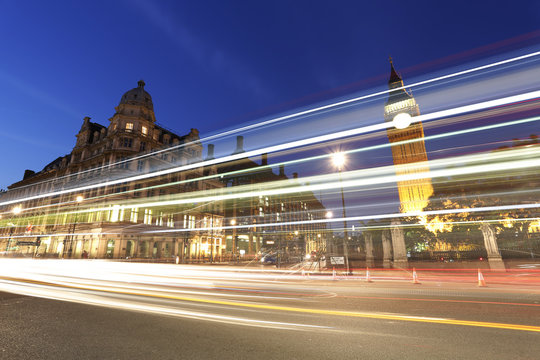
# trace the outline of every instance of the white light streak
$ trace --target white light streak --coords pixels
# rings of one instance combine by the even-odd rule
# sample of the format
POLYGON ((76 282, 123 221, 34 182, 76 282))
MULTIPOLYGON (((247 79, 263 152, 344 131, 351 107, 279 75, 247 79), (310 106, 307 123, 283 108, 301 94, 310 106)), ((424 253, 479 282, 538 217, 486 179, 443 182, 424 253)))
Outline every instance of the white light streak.
MULTIPOLYGON (((391 124, 383 123, 319 136, 254 150, 243 153, 172 168, 115 180, 32 196, 24 198, 0 202, 0 206, 47 197, 88 190, 96 188, 145 179, 168 174, 240 159, 294 148, 326 141, 330 141, 379 130, 386 129, 391 124)), ((488 101, 479 103, 417 116, 412 121, 426 121, 472 111, 476 111, 491 107, 504 105, 514 102, 529 100, 540 97, 540 91, 534 91, 529 93, 488 101)), ((367 95, 345 100, 284 116, 213 135, 197 141, 206 141, 263 126, 277 122, 323 111, 389 93, 390 89, 367 95)), ((540 51, 527 54, 450 74, 418 82, 392 90, 411 88, 471 73, 522 60, 540 55, 540 51)), ((170 151, 185 144, 157 151, 153 154, 165 151, 170 151)), ((130 161, 151 155, 150 153, 124 161, 130 161)))

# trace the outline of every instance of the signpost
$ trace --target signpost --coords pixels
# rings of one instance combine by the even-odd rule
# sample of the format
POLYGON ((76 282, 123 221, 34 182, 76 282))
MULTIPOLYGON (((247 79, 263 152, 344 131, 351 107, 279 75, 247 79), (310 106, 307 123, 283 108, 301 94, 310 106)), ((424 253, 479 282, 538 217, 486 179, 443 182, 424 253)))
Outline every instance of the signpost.
POLYGON ((331 265, 345 265, 345 257, 343 256, 332 256, 331 255, 330 260, 331 265))

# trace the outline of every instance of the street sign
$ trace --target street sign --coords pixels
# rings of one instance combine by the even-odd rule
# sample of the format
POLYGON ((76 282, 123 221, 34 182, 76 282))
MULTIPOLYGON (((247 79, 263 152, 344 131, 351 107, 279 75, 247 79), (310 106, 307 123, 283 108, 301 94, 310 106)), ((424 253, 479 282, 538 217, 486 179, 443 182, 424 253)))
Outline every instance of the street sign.
POLYGON ((344 265, 345 263, 344 257, 340 256, 341 257, 331 256, 330 259, 330 263, 333 265, 344 265))
POLYGON ((17 245, 22 246, 37 246, 37 242, 25 241, 17 241, 17 245))

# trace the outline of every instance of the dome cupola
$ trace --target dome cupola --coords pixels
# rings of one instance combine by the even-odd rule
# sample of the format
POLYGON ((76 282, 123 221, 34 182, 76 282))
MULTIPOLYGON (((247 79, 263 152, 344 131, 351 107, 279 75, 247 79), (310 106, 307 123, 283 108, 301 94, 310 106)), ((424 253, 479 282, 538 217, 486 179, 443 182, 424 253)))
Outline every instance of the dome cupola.
POLYGON ((125 104, 138 105, 143 106, 153 111, 153 104, 152 99, 149 93, 144 90, 145 82, 142 80, 138 80, 138 87, 132 89, 128 91, 123 95, 121 99, 120 104, 125 104))

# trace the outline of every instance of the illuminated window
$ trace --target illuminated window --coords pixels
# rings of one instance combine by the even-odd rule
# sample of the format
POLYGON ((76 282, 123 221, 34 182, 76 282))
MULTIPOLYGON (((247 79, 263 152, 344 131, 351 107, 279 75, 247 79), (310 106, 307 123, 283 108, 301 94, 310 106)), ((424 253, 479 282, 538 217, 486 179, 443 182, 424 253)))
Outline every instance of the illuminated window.
POLYGON ((142 131, 141 129, 142 134, 146 136, 148 133, 148 128, 146 126, 142 126, 142 131))
POLYGON ((120 207, 119 205, 113 205, 111 212, 110 219, 111 222, 115 222, 119 221, 119 217, 120 207))
POLYGON ((184 228, 188 228, 192 229, 195 228, 196 222, 196 217, 191 215, 184 215, 184 228))
POLYGON ((174 218, 172 214, 169 214, 167 217, 167 226, 172 228, 173 226, 174 228, 174 218))
POLYGON ((135 207, 131 209, 130 220, 132 223, 136 223, 138 219, 138 209, 139 208, 135 207))
POLYGON ((406 99, 408 100, 404 100, 385 106, 385 110, 386 114, 396 112, 403 109, 408 107, 412 107, 416 106, 415 100, 413 99, 406 99))
POLYGON ((146 224, 150 225, 152 222, 152 210, 150 209, 145 209, 144 217, 143 221, 145 225, 146 224))
POLYGON ((132 132, 133 130, 133 123, 129 122, 127 123, 126 124, 125 130, 128 132, 132 132))

